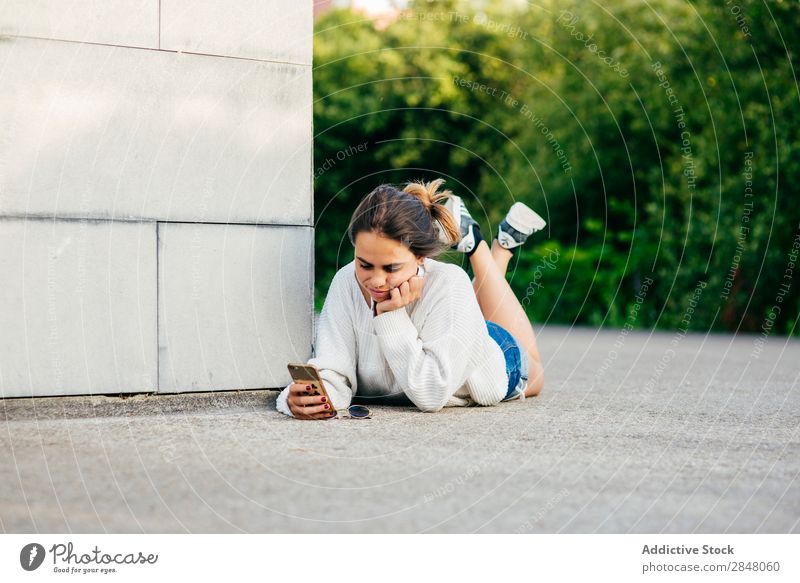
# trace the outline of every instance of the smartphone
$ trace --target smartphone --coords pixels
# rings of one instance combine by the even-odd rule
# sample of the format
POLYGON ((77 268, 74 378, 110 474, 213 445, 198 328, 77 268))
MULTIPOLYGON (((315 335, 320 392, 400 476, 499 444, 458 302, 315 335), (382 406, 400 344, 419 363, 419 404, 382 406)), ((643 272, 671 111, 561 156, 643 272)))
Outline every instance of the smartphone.
POLYGON ((311 386, 311 391, 307 396, 323 396, 327 397, 327 402, 333 404, 325 388, 317 367, 313 364, 299 363, 289 363, 287 366, 292 379, 295 383, 309 385, 311 386))

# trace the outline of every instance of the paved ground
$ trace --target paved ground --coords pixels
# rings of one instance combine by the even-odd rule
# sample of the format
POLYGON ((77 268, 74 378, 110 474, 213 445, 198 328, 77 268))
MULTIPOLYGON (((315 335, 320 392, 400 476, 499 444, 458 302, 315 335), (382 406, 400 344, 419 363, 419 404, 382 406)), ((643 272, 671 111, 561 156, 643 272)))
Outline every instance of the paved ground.
POLYGON ((800 342, 773 337, 761 348, 753 336, 655 334, 548 327, 539 332, 548 380, 542 396, 489 408, 449 408, 431 415, 406 407, 374 406, 374 419, 307 422, 290 419, 275 411, 276 391, 250 391, 180 396, 82 397, 0 400, 0 530, 7 532, 774 532, 800 532, 800 385, 800 342))

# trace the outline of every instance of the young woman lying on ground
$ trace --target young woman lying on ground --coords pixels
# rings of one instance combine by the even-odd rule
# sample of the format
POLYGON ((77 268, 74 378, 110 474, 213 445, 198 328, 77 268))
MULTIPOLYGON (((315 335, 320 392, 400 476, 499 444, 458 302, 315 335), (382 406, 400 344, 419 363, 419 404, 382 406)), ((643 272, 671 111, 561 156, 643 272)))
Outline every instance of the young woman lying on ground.
POLYGON ((355 259, 336 272, 319 318, 314 357, 308 362, 317 366, 331 401, 322 396, 307 396, 307 385, 292 382, 277 398, 277 410, 300 419, 327 419, 348 408, 353 397, 374 397, 404 394, 422 411, 433 412, 447 406, 490 405, 537 395, 544 385, 543 369, 533 328, 504 276, 513 252, 545 224, 544 219, 520 202, 514 204, 501 224, 490 249, 461 199, 448 191, 438 192, 442 179, 427 183, 409 183, 402 191, 386 184, 378 187, 365 197, 353 214, 347 233, 355 249, 355 259), (461 267, 432 259, 450 247, 467 255, 475 277, 472 281, 461 267))

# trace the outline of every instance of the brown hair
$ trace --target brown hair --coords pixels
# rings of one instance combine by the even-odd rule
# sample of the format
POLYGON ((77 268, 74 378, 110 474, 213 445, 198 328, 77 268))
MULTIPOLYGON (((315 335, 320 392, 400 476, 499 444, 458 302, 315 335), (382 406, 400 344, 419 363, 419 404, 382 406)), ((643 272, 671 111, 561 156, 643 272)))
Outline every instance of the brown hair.
POLYGON ((399 241, 405 245, 418 257, 434 257, 446 251, 448 247, 460 240, 460 231, 455 219, 443 204, 452 194, 449 190, 438 191, 439 186, 444 183, 444 179, 437 179, 426 183, 421 181, 407 183, 402 191, 391 185, 379 185, 363 199, 355 210, 348 227, 348 233, 351 243, 355 245, 356 235, 361 232, 372 232, 399 241), (449 243, 441 243, 434 221, 439 223, 449 243))

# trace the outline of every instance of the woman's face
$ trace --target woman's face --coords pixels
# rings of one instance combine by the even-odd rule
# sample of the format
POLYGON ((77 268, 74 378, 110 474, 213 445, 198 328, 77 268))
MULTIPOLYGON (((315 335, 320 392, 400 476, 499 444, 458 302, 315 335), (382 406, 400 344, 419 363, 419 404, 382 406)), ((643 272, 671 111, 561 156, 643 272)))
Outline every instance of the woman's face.
POLYGON ((356 235, 355 244, 355 267, 356 277, 362 289, 366 290, 372 298, 379 302, 390 298, 389 291, 416 275, 418 265, 424 262, 424 257, 417 257, 403 244, 395 240, 370 232, 361 232, 356 235))

